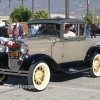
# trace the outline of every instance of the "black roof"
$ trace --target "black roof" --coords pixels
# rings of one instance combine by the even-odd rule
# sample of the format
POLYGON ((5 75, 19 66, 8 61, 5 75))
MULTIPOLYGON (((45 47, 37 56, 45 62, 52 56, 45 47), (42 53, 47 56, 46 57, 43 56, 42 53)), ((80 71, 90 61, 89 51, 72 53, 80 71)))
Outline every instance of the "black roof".
POLYGON ((27 23, 30 24, 35 23, 33 24, 38 23, 36 24, 41 23, 56 23, 60 24, 65 22, 66 24, 66 22, 69 23, 85 23, 85 21, 81 19, 75 18, 55 18, 51 19, 44 19, 32 20, 27 23))

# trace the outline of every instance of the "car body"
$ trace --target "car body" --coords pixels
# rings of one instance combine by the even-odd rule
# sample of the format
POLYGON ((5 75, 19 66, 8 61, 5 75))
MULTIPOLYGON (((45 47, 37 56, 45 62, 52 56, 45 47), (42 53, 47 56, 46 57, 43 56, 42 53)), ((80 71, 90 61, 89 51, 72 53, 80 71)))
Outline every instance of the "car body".
POLYGON ((0 62, 1 66, 0 70, 1 76, 2 82, 5 78, 2 79, 2 77, 9 75, 11 75, 26 76, 28 80, 28 84, 33 86, 34 88, 35 89, 39 91, 44 90, 47 86, 50 80, 50 75, 52 72, 57 73, 73 74, 76 73, 89 70, 91 75, 95 77, 100 76, 100 46, 97 46, 94 42, 87 39, 86 38, 86 25, 85 21, 80 19, 64 18, 60 18, 56 19, 51 19, 33 20, 28 22, 28 33, 29 37, 21 40, 17 40, 17 44, 18 44, 22 45, 18 49, 10 50, 9 42, 11 45, 13 41, 9 41, 6 45, 8 49, 4 52, 0 52, 0 62), (68 34, 66 32, 66 27, 67 23, 71 25, 70 30, 73 31, 76 35, 75 37, 71 37, 71 36, 64 38, 64 34, 68 34), (74 68, 73 69, 73 70, 70 69, 74 68))

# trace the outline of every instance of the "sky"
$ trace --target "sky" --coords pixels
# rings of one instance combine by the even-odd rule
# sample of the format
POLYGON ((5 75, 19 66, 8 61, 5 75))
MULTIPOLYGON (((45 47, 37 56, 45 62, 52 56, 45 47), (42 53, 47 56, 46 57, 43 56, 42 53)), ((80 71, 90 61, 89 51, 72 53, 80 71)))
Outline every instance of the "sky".
MULTIPOLYGON (((74 14, 79 15, 85 15, 86 13, 86 0, 69 0, 69 4, 70 14, 72 15, 76 15, 74 14)), ((2 0, 2 3, 0 3, 0 15, 8 15, 12 12, 15 7, 20 7, 21 3, 21 0, 20 1, 16 0, 11 0, 10 7, 9 9, 9 0, 2 0)), ((50 2, 51 8, 51 13, 57 13, 64 14, 65 12, 65 0, 50 0, 51 4, 50 2)), ((35 11, 44 9, 47 10, 48 10, 48 0, 34 0, 34 9, 35 11)), ((99 16, 100 11, 96 11, 99 9, 100 9, 100 0, 89 0, 89 4, 90 10, 95 11, 97 12, 95 13, 98 13, 99 16)), ((24 7, 26 8, 30 8, 28 9, 32 10, 32 0, 24 0, 24 7)))

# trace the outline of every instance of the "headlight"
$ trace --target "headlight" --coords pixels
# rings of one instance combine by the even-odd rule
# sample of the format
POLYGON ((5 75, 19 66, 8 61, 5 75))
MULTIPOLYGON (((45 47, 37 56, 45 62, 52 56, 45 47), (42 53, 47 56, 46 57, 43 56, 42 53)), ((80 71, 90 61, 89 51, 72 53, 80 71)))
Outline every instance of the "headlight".
POLYGON ((24 54, 26 54, 27 53, 29 49, 27 45, 23 44, 22 44, 21 48, 21 52, 24 54))
POLYGON ((2 44, 0 44, 0 52, 5 52, 6 50, 6 46, 2 44))

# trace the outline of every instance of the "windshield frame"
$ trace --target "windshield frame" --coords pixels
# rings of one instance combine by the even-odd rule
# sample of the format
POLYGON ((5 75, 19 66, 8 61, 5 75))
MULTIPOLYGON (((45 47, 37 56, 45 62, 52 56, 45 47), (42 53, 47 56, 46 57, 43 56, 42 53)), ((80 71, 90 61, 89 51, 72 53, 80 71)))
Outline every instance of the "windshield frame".
POLYGON ((62 24, 54 23, 30 23, 32 24, 28 24, 28 33, 27 33, 29 38, 34 37, 40 37, 44 36, 42 37, 46 36, 53 37, 51 36, 55 37, 53 36, 58 37, 60 38, 61 30, 60 32, 61 28, 60 25, 62 24), (32 35, 31 33, 31 29, 32 27, 31 26, 34 25, 38 25, 39 29, 38 27, 38 31, 42 24, 43 25, 55 25, 56 27, 56 31, 59 33, 55 35, 56 34, 42 34, 37 31, 36 34, 32 35), (39 27, 39 25, 40 25, 40 26, 39 27), (58 31, 58 29, 59 29, 59 30, 58 31))

